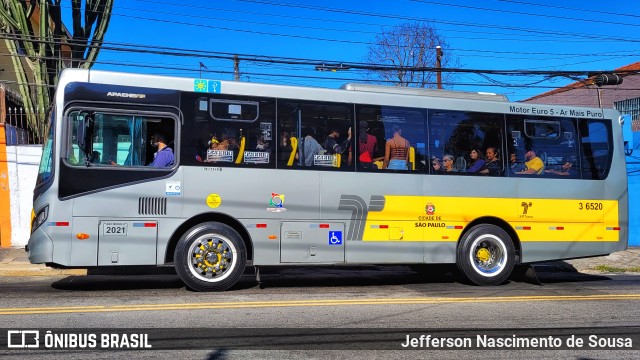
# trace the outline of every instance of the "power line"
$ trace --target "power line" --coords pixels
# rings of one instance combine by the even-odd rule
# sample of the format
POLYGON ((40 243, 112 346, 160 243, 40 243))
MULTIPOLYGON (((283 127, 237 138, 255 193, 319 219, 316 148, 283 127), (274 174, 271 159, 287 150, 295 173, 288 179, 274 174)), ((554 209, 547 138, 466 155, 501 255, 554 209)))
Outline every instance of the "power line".
MULTIPOLYGON (((567 36, 576 37, 580 39, 579 41, 595 40, 608 41, 629 42, 633 43, 640 42, 640 39, 635 39, 628 37, 610 37, 584 33, 579 33, 561 32, 553 30, 543 30, 539 28, 524 28, 474 23, 470 23, 436 20, 428 20, 436 24, 445 24, 477 28, 481 27, 522 32, 529 36, 533 33, 549 36, 567 36)), ((239 29, 210 25, 200 24, 196 24, 184 21, 160 19, 124 14, 120 14, 113 12, 114 16, 126 17, 134 19, 173 24, 210 28, 227 31, 251 33, 262 35, 298 38, 320 41, 372 45, 372 43, 364 41, 325 38, 310 36, 285 34, 262 31, 249 30, 245 28, 239 29)), ((323 7, 292 3, 275 2, 262 0, 237 0, 235 1, 255 3, 272 6, 281 6, 323 11, 333 13, 343 13, 353 15, 376 17, 412 21, 424 21, 427 19, 416 17, 375 13, 344 9, 323 7)), ((141 9, 139 11, 149 12, 150 11, 141 9)), ((330 29, 332 30, 341 31, 338 29, 330 29)), ((344 32, 351 32, 351 29, 344 32)), ((287 25, 277 25, 280 26, 289 26, 287 25)), ((170 3, 163 3, 168 4, 175 5, 170 3)))
MULTIPOLYGON (((380 83, 395 83, 394 81, 374 80, 359 78, 337 77, 299 75, 271 73, 246 72, 245 75, 256 76, 280 77, 311 80, 336 81, 354 81, 380 83)), ((536 83, 524 84, 509 84, 502 82, 498 82, 491 80, 491 84, 468 83, 456 82, 448 82, 444 84, 448 86, 477 86, 490 87, 513 88, 521 88, 555 89, 558 87, 552 86, 533 85, 536 83)), ((97 61, 96 64, 152 69, 157 70, 170 70, 175 71, 196 73, 198 69, 194 67, 187 68, 172 66, 148 65, 136 63, 108 62, 102 61, 97 61)), ((209 70, 202 70, 206 73, 221 74, 232 75, 233 71, 209 70)), ((469 73, 473 73, 478 74, 483 72, 482 70, 464 69, 462 72, 460 68, 458 72, 469 73)), ((42 59, 56 59, 51 57, 39 57, 42 59)), ((548 74, 548 72, 536 71, 539 74, 548 74)), ((15 55, 10 55, 0 54, 6 56, 17 56, 15 55)), ((640 89, 624 89, 627 90, 640 90, 640 89)), ((24 55, 16 55, 22 57, 27 57, 24 55)), ((490 78, 485 76, 486 80, 490 78)), ((31 85, 38 85, 36 84, 28 84, 31 85)), ((441 69, 444 71, 448 69, 441 69)), ((228 58, 230 61, 232 58, 228 58)), ((558 73, 557 71, 552 73, 558 73)))
POLYGON ((540 4, 522 1, 510 0, 495 0, 495 1, 525 5, 535 6, 539 7, 560 9, 564 10, 585 12, 594 13, 601 16, 603 14, 607 15, 611 15, 625 17, 640 18, 640 16, 626 13, 620 13, 607 11, 576 8, 554 5, 544 4, 540 4))
MULTIPOLYGON (((358 62, 338 61, 281 57, 246 54, 235 54, 224 52, 203 51, 180 48, 152 46, 145 50, 142 44, 113 43, 118 46, 112 46, 107 42, 103 42, 102 45, 93 45, 103 50, 107 50, 134 53, 141 53, 182 57, 196 57, 232 60, 235 55, 239 55, 240 60, 281 64, 314 66, 329 63, 337 63, 355 69, 363 70, 386 71, 402 70, 411 71, 433 71, 469 73, 481 73, 503 75, 539 75, 562 76, 575 76, 608 73, 614 72, 618 74, 638 73, 637 70, 558 70, 551 71, 547 70, 506 70, 484 69, 440 68, 416 66, 402 67, 385 64, 371 64, 358 62)), ((26 40, 41 43, 66 44, 61 42, 41 40, 36 36, 29 36, 0 34, 0 38, 15 40, 26 40)))
POLYGON ((538 17, 551 18, 566 20, 585 22, 592 24, 596 23, 614 25, 630 26, 635 27, 640 27, 640 24, 623 23, 598 19, 597 20, 571 17, 548 14, 539 14, 526 12, 501 9, 495 9, 457 4, 451 4, 433 1, 421 0, 409 0, 409 1, 435 5, 469 9, 482 11, 503 13, 538 17))

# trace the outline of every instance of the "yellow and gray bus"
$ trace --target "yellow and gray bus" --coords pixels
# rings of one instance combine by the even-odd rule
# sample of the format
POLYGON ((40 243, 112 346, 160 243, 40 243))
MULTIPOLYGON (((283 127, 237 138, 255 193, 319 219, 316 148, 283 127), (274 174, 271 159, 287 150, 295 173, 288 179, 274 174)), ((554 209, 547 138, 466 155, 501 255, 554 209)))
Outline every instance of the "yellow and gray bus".
POLYGON ((508 102, 505 97, 493 94, 347 84, 339 89, 313 88, 73 69, 61 73, 34 195, 32 229, 27 249, 30 261, 56 267, 87 268, 141 266, 172 266, 188 287, 201 291, 224 290, 234 285, 248 266, 371 264, 454 264, 471 283, 493 286, 505 282, 516 264, 604 255, 627 248, 628 224, 627 180, 622 134, 623 117, 615 110, 508 102), (174 160, 162 167, 152 166, 159 134, 174 160), (390 166, 394 157, 401 159, 401 166, 390 166))

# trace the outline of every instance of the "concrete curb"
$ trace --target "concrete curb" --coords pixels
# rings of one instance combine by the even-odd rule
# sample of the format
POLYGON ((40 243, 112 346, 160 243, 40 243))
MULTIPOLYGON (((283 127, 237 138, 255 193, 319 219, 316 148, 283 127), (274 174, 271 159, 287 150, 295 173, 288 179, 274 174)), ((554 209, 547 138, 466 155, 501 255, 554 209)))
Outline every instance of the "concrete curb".
POLYGON ((54 269, 43 264, 30 264, 27 255, 23 248, 0 248, 0 277, 22 277, 45 276, 80 276, 88 274, 86 269, 54 269))
POLYGON ((22 263, 2 263, 0 266, 0 277, 24 277, 47 276, 56 276, 60 275, 65 276, 83 276, 87 274, 87 269, 55 269, 38 264, 22 263))

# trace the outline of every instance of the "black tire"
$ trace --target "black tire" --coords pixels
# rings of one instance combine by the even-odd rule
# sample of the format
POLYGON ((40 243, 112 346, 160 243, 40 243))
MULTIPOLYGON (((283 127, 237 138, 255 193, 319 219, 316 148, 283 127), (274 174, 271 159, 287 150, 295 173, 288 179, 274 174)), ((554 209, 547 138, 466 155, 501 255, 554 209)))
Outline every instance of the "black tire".
POLYGON ((515 261, 515 250, 512 239, 504 230, 497 226, 486 224, 481 224, 473 227, 466 233, 460 241, 457 248, 457 258, 456 263, 459 270, 471 283, 478 285, 486 286, 499 285, 506 281, 510 275, 514 267, 515 261))
POLYGON ((234 285, 242 275, 245 269, 246 261, 246 247, 241 237, 234 229, 227 225, 215 222, 208 222, 194 226, 185 233, 178 242, 174 255, 174 260, 177 274, 188 287, 196 291, 223 291, 234 285))

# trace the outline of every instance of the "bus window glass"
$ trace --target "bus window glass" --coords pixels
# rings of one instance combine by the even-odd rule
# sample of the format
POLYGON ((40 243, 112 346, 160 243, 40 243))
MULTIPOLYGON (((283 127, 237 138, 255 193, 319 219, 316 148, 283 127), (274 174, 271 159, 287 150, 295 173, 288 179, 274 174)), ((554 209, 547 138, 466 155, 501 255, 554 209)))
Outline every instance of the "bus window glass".
POLYGON ((559 121, 538 120, 530 119, 525 119, 524 122, 525 135, 530 138, 548 138, 557 139, 560 135, 560 125, 559 121))
POLYGON ((610 145, 612 141, 610 127, 609 123, 599 120, 594 120, 580 119, 580 144, 582 156, 582 167, 581 171, 584 179, 605 179, 608 173, 612 157, 610 145))
POLYGON ((352 106, 338 103, 296 101, 280 100, 278 106, 279 122, 278 137, 279 141, 278 148, 278 166, 282 168, 296 167, 305 169, 326 170, 341 170, 346 171, 355 169, 353 163, 349 162, 349 151, 352 140, 347 137, 350 129, 354 134, 353 123, 352 106))
MULTIPOLYGON (((356 154, 358 161, 363 152, 371 150, 370 156, 373 163, 372 169, 376 170, 380 169, 415 172, 419 172, 424 169, 426 152, 425 139, 425 122, 424 111, 419 109, 385 106, 377 106, 363 105, 358 108, 358 122, 367 121, 366 133, 375 138, 375 147, 361 145, 362 139, 356 139, 357 148, 356 154)), ((360 125, 358 131, 362 131, 360 125)))
POLYGON ((67 164, 78 166, 144 166, 153 163, 157 153, 163 150, 162 158, 166 156, 167 162, 158 167, 171 167, 176 163, 174 151, 175 147, 174 141, 175 121, 171 118, 155 116, 136 116, 124 114, 97 112, 85 110, 75 110, 68 114, 70 130, 70 140, 67 149, 67 164))
POLYGON ((429 137, 430 173, 437 174, 447 173, 497 176, 503 174, 502 140, 501 129, 502 115, 490 113, 432 110, 429 113, 429 125, 430 133, 429 137), (492 155, 495 159, 490 172, 485 170, 487 148, 492 148, 492 155))
MULTIPOLYGON (((260 102, 256 101, 247 101, 223 99, 210 99, 210 114, 213 119, 224 121, 224 120, 231 121, 242 121, 253 122, 258 118, 260 102)), ((202 107, 202 104, 198 104, 199 108, 202 107)))
POLYGON ((212 166, 260 167, 271 168, 275 167, 276 139, 274 134, 275 122, 275 103, 273 99, 230 95, 211 97, 204 97, 200 94, 185 94, 186 100, 194 104, 193 109, 194 113, 185 112, 184 151, 184 160, 189 164, 212 166))
POLYGON ((43 151, 38 171, 38 175, 36 181, 36 187, 47 182, 52 176, 53 144, 55 124, 55 115, 56 111, 54 106, 51 112, 51 117, 49 123, 49 128, 47 136, 43 147, 43 151))
POLYGON ((509 115, 507 119, 508 128, 507 135, 508 168, 510 176, 540 176, 562 178, 578 178, 580 174, 580 163, 578 159, 578 147, 576 143, 577 134, 576 121, 570 118, 540 118, 509 115))

